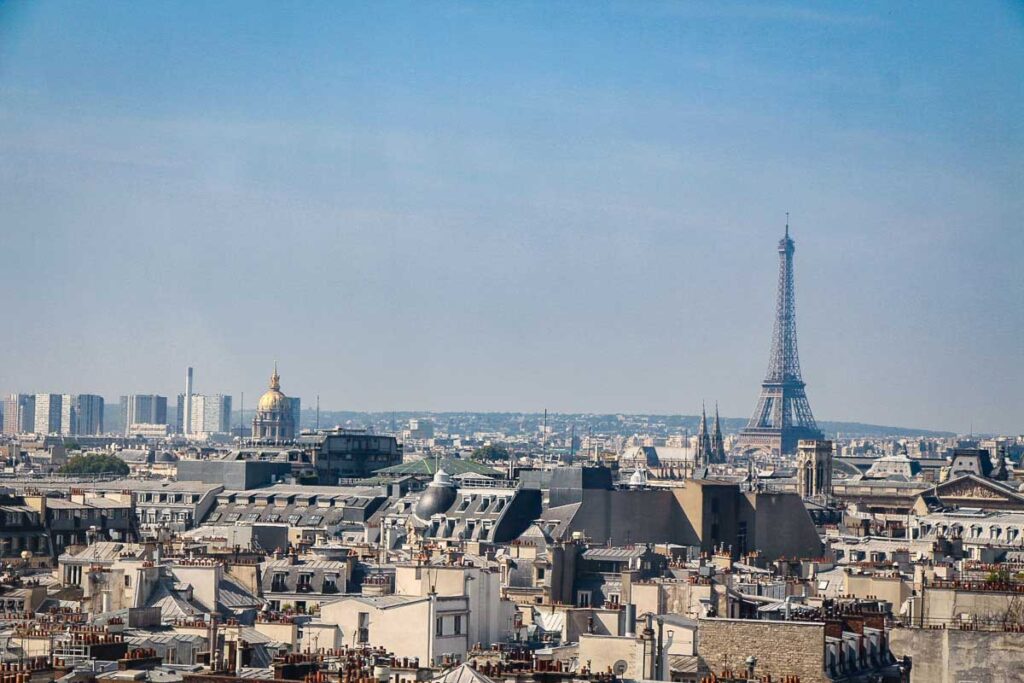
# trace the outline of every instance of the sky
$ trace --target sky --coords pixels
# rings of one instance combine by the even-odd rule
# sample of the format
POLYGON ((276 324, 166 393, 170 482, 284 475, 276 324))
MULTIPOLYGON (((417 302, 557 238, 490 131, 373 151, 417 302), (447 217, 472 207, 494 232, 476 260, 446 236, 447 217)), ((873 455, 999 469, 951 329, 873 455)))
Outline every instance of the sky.
POLYGON ((328 409, 696 413, 702 400, 719 403, 724 416, 749 416, 767 366, 778 268, 776 248, 788 213, 794 239, 800 356, 816 418, 963 431, 1024 433, 1024 2, 561 2, 557 3, 79 2, 0 2, 0 287, 4 293, 0 391, 179 394, 187 364, 195 367, 197 392, 240 394, 251 407, 277 361, 284 392, 328 409))

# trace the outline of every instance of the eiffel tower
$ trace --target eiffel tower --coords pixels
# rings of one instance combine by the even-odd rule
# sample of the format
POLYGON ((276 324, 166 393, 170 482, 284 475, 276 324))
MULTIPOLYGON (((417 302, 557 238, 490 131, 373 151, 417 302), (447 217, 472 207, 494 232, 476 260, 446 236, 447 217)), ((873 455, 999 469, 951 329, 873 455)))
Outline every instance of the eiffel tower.
POLYGON ((799 439, 824 439, 816 424, 805 391, 805 384, 802 380, 797 348, 793 264, 794 242, 789 236, 788 213, 785 234, 778 244, 780 267, 778 279, 777 300, 769 367, 755 411, 748 424, 740 433, 736 448, 743 450, 761 449, 783 454, 795 453, 799 439))

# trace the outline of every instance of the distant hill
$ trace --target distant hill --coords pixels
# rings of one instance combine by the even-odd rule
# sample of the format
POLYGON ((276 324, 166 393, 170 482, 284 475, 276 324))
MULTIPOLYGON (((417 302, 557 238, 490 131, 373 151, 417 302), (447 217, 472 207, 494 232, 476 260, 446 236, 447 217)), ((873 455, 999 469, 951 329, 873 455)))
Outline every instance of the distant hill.
MULTIPOLYGON (((387 412, 331 411, 321 410, 319 420, 320 428, 337 426, 356 427, 371 427, 377 431, 402 430, 412 418, 428 418, 438 427, 464 433, 475 431, 500 431, 511 433, 536 430, 541 426, 544 418, 543 413, 504 413, 405 411, 387 412)), ((699 415, 597 414, 580 414, 548 413, 548 426, 557 431, 568 431, 573 424, 579 436, 591 429, 595 433, 632 435, 636 433, 677 434, 684 430, 696 431, 700 419, 699 415)), ((817 423, 827 436, 834 437, 837 433, 846 438, 869 437, 931 437, 940 438, 956 435, 952 432, 851 422, 826 421, 817 423)), ((748 418, 730 418, 722 417, 722 430, 727 433, 736 433, 747 424, 748 418)), ((313 428, 317 422, 315 409, 302 409, 302 428, 313 428)), ((250 422, 252 415, 247 413, 246 420, 250 422)))
POLYGON ((930 430, 890 426, 885 426, 853 422, 818 422, 819 428, 830 436, 835 436, 837 432, 843 437, 877 437, 894 436, 910 438, 917 437, 943 438, 956 436, 956 432, 930 430))

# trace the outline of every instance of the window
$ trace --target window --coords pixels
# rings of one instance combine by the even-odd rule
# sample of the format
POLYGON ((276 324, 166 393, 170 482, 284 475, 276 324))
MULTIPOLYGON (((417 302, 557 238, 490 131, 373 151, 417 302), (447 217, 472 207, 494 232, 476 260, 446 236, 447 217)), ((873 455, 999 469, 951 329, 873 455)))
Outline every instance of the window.
POLYGON ((582 607, 590 607, 591 601, 591 591, 577 591, 577 606, 582 607))
POLYGON ((608 595, 610 605, 616 606, 619 605, 620 599, 620 595, 616 593, 612 593, 608 595))
POLYGON ((363 644, 369 643, 369 612, 360 612, 358 615, 358 643, 363 644))
POLYGON ((462 634, 462 615, 456 615, 453 619, 453 634, 458 635, 462 634))
POLYGON ((124 578, 124 586, 127 587, 131 587, 131 576, 129 575, 125 575, 124 578))
POLYGON ((537 570, 537 580, 539 581, 544 579, 545 577, 545 568, 543 567, 538 567, 537 570))
POLYGON ((437 617, 435 624, 435 636, 439 637, 444 635, 443 622, 443 617, 437 617))

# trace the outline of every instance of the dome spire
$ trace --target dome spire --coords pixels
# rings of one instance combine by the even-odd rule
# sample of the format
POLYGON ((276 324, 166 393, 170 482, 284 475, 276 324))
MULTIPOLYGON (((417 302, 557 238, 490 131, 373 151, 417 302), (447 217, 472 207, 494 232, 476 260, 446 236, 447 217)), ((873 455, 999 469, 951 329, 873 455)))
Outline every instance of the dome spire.
POLYGON ((274 365, 274 370, 270 382, 270 388, 279 391, 280 389, 280 378, 278 372, 277 366, 277 362, 275 360, 274 365))

